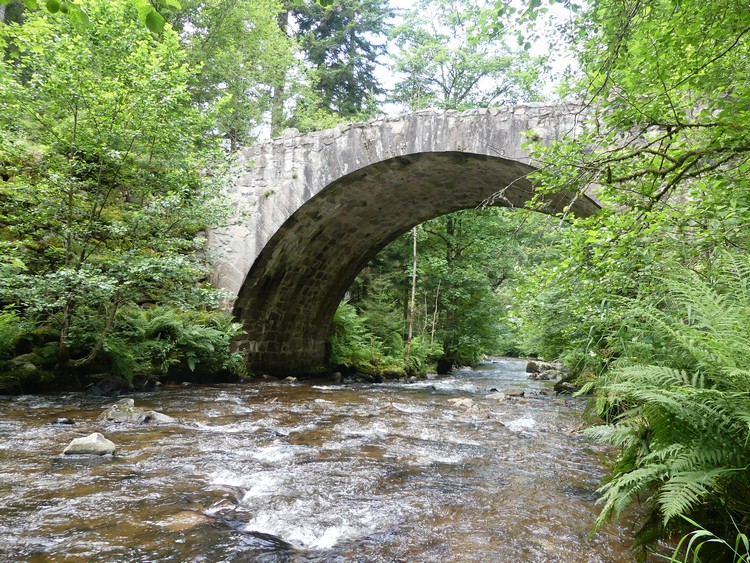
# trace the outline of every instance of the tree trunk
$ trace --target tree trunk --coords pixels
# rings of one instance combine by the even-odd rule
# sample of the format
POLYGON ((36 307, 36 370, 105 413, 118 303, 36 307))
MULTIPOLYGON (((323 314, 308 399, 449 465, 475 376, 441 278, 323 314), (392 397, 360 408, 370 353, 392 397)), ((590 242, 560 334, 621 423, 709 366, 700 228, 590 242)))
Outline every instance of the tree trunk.
POLYGON ((64 374, 68 366, 69 356, 69 352, 67 344, 67 340, 70 324, 70 301, 67 301, 63 309, 58 347, 57 361, 54 370, 56 374, 64 374))
POLYGON ((91 363, 99 356, 103 349, 104 342, 110 331, 113 325, 115 317, 121 301, 121 295, 118 291, 115 296, 109 312, 105 326, 95 346, 86 357, 68 362, 70 367, 75 368, 79 368, 87 365, 91 363))
POLYGON ((410 357, 413 334, 413 330, 415 315, 416 284, 417 276, 417 229, 415 226, 412 230, 413 240, 413 257, 411 283, 411 292, 409 314, 409 320, 406 352, 405 357, 406 363, 408 364, 410 357))
MULTIPOLYGON (((286 76, 282 70, 282 75, 277 77, 273 86, 271 105, 271 134, 272 138, 278 137, 282 133, 286 123, 284 115, 284 106, 286 95, 286 76)), ((291 12, 291 8, 286 6, 279 14, 277 20, 279 27, 285 34, 289 35, 289 20, 291 12)))
POLYGON ((438 319, 439 303, 440 290, 441 280, 438 280, 438 285, 436 289, 435 296, 435 302, 433 314, 432 319, 432 323, 430 337, 430 352, 432 352, 437 324, 438 319))

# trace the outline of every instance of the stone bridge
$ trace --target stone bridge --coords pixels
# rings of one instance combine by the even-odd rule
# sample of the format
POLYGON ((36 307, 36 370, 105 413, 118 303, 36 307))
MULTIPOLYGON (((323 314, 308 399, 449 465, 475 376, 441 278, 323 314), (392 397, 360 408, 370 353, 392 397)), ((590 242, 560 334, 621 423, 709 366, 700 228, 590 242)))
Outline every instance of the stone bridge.
MULTIPOLYGON (((417 224, 440 215, 487 204, 521 208, 535 193, 527 177, 535 168, 523 146, 529 133, 543 141, 574 135, 580 127, 580 108, 576 106, 535 104, 504 108, 461 112, 428 110, 397 117, 390 117, 302 135, 291 135, 243 150, 242 173, 229 193, 236 207, 236 218, 231 226, 209 232, 209 242, 218 257, 214 283, 235 295, 234 314, 243 324, 246 334, 237 343, 255 371, 278 374, 309 373, 322 370, 326 359, 326 340, 335 309, 359 271, 387 244, 417 224)), ((599 206, 586 196, 562 193, 547 199, 545 213, 567 212, 587 217, 599 206)))

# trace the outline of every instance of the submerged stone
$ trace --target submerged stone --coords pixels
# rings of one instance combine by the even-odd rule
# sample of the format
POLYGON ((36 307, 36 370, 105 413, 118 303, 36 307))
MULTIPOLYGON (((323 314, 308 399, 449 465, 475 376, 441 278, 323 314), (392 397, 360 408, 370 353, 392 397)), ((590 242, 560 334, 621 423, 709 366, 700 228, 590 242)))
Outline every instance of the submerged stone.
POLYGON ((447 402, 451 403, 457 406, 470 407, 474 405, 473 399, 465 397, 463 398, 452 398, 447 400, 447 402))
POLYGON ((61 425, 74 425, 75 423, 76 422, 72 419, 67 417, 61 417, 50 423, 50 424, 61 425))

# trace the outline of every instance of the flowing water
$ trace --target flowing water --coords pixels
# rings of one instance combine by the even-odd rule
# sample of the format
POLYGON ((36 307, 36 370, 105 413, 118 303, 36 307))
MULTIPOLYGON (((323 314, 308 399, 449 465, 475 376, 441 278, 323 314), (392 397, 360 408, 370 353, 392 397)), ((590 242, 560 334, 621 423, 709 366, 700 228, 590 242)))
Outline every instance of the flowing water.
POLYGON ((595 562, 631 561, 629 524, 609 525, 591 539, 589 533, 597 513, 594 492, 604 475, 603 451, 576 432, 583 403, 576 399, 556 397, 548 391, 551 384, 527 380, 523 361, 495 360, 475 369, 416 383, 342 384, 272 382, 235 385, 179 387, 134 395, 136 405, 171 415, 175 422, 136 426, 97 422, 97 417, 113 400, 77 394, 0 398, 0 561, 212 561, 595 562), (119 446, 115 456, 93 457, 59 455, 71 439, 99 431, 119 446), (510 387, 525 390, 525 399, 489 399, 491 389, 505 390, 510 387), (59 417, 73 418, 75 425, 54 424, 59 417))

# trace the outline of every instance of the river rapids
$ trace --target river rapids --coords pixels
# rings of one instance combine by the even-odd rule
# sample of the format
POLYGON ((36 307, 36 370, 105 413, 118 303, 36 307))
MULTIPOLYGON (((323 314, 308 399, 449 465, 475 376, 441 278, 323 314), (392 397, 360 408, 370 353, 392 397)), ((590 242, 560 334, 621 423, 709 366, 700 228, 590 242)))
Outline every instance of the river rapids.
POLYGON ((205 562, 228 561, 293 562, 634 562, 630 547, 632 522, 613 523, 589 536, 598 511, 595 492, 605 475, 605 451, 579 434, 583 399, 555 397, 548 382, 528 381, 524 361, 497 359, 477 367, 414 383, 343 384, 271 382, 231 385, 177 387, 133 395, 136 405, 175 417, 175 422, 139 426, 98 422, 96 417, 115 400, 76 394, 0 398, 0 561, 205 562), (61 456, 71 439, 99 431, 119 447, 114 457, 61 456), (487 396, 512 387, 524 391, 525 397, 500 400, 487 396), (74 420, 74 425, 54 423, 64 417, 74 420))

